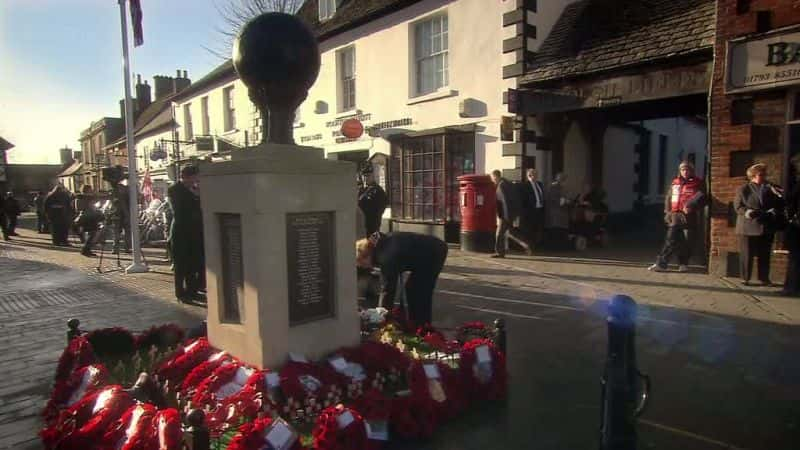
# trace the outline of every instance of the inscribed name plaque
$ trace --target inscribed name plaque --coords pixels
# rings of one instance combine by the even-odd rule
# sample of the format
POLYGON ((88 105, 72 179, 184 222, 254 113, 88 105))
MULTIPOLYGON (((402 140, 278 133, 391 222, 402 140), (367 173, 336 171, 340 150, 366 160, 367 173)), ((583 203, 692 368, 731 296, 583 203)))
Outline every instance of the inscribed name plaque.
POLYGON ((333 275, 335 271, 334 255, 332 246, 335 239, 334 228, 334 214, 330 212, 311 212, 307 213, 290 213, 286 214, 287 262, 289 305, 289 318, 290 326, 334 316, 335 307, 334 296, 335 288, 333 275))
POLYGON ((241 219, 239 214, 218 214, 221 236, 222 276, 222 283, 223 299, 221 313, 221 321, 229 323, 241 323, 241 311, 240 304, 242 300, 244 283, 243 272, 241 219))

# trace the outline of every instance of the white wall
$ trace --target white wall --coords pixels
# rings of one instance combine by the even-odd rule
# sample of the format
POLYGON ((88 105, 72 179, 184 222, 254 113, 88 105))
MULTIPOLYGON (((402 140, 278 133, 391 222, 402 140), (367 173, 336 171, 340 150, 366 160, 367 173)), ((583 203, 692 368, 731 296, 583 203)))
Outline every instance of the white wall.
POLYGON ((634 190, 634 185, 637 180, 635 166, 638 160, 638 156, 635 152, 635 147, 640 139, 639 134, 634 130, 629 128, 610 126, 604 136, 603 167, 603 187, 607 195, 607 201, 610 212, 624 212, 632 210, 634 202, 638 195, 634 190))
POLYGON ((685 118, 677 117, 652 120, 641 122, 641 125, 651 131, 651 156, 650 189, 651 197, 657 195, 660 184, 666 184, 676 176, 680 162, 688 157, 689 153, 696 153, 696 171, 699 176, 705 178, 705 167, 702 167, 707 155, 707 128, 695 122, 685 118), (659 179, 659 170, 658 166, 659 154, 659 135, 667 135, 667 152, 665 173, 666 183, 662 183, 659 179))
POLYGON ((581 192, 582 186, 590 177, 590 164, 591 166, 589 143, 583 131, 577 122, 573 121, 568 129, 564 139, 564 162, 562 171, 567 177, 565 184, 567 193, 571 196, 576 195, 581 192))
MULTIPOLYGON (((390 144, 386 139, 363 136, 354 142, 336 143, 340 126, 329 123, 355 113, 337 111, 337 88, 336 51, 354 44, 356 55, 356 109, 371 117, 363 122, 367 127, 381 122, 411 118, 412 125, 401 127, 406 130, 423 130, 462 124, 475 123, 480 127, 476 139, 475 170, 479 173, 514 167, 514 158, 502 157, 502 144, 499 140, 500 117, 509 114, 502 102, 502 93, 517 84, 515 79, 502 80, 502 66, 513 63, 513 54, 502 54, 502 40, 514 36, 514 27, 502 28, 502 14, 515 9, 515 2, 507 0, 426 0, 334 37, 321 43, 322 63, 318 79, 300 109, 300 118, 294 134, 297 144, 322 147, 329 153, 357 150, 390 153, 390 144), (449 85, 438 92, 421 98, 414 98, 410 95, 413 67, 411 62, 413 26, 415 22, 440 13, 448 14, 449 54, 449 85), (486 107, 475 117, 458 117, 458 102, 468 98, 476 99, 486 107), (319 101, 326 103, 329 111, 320 115, 314 111, 319 101)), ((177 104, 176 117, 179 127, 184 127, 183 103, 191 102, 194 135, 201 133, 200 98, 208 94, 211 134, 219 134, 244 146, 244 130, 252 133, 253 107, 248 98, 245 86, 238 80, 212 86, 209 90, 177 104), (223 135, 223 87, 235 84, 237 127, 235 132, 223 135)), ((539 12, 528 16, 528 22, 538 27, 537 38, 529 41, 529 48, 534 51, 544 40, 565 6, 574 0, 539 2, 539 12)), ((538 166, 544 174, 549 173, 549 152, 535 151, 538 166)), ((251 133, 248 142, 255 142, 251 133)))

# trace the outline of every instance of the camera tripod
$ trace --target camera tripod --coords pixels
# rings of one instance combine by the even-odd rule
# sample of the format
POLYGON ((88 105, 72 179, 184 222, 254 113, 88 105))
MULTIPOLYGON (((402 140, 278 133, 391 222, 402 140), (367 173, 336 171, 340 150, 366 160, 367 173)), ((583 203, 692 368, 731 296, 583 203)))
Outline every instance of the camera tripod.
MULTIPOLYGON (((107 235, 109 228, 113 231, 117 224, 117 219, 111 219, 108 227, 105 223, 101 224, 98 231, 98 235, 101 240, 101 244, 99 262, 96 268, 98 273, 109 273, 124 270, 121 261, 119 246, 120 242, 116 242, 117 235, 114 236, 116 245, 116 268, 103 272, 102 268, 106 244, 108 236, 107 235)), ((147 264, 144 252, 141 250, 141 256, 144 263, 147 264)))

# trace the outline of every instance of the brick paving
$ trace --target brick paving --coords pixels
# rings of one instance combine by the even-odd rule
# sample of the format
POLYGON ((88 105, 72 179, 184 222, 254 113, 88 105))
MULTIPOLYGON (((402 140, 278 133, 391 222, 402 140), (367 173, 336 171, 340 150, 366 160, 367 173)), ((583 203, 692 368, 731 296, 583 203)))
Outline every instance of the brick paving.
MULTIPOLYGON (((537 449, 582 448, 595 445, 598 411, 598 380, 605 354, 603 299, 616 292, 633 296, 641 306, 639 336, 640 366, 653 375, 659 396, 642 423, 642 448, 710 449, 719 448, 762 449, 753 443, 773 435, 772 449, 789 448, 781 445, 799 437, 800 364, 785 356, 798 353, 799 300, 772 296, 776 288, 744 288, 731 281, 699 273, 649 273, 644 262, 632 263, 616 258, 593 259, 591 252, 578 255, 583 258, 547 256, 512 256, 500 261, 482 255, 466 254, 453 249, 439 283, 434 312, 441 327, 452 326, 467 320, 507 318, 509 329, 509 362, 513 394, 505 408, 484 424, 485 416, 473 415, 432 441, 413 448, 454 448, 448 443, 461 442, 463 448, 493 448, 491 439, 507 448, 522 448, 520 442, 538 442, 537 449)), ((0 244, 0 345, 7 351, 0 355, 0 377, 7 381, 0 387, 0 448, 31 449, 40 448, 36 434, 40 427, 38 416, 48 394, 57 359, 65 344, 66 319, 77 316, 87 329, 120 325, 136 330, 158 323, 175 322, 188 327, 205 317, 204 308, 179 304, 173 300, 171 274, 160 249, 145 249, 152 272, 127 276, 117 269, 113 255, 97 272, 98 260, 79 256, 78 248, 60 249, 50 247, 46 236, 21 229, 22 237, 0 244)), ((123 255, 122 265, 129 263, 129 256, 123 255)))

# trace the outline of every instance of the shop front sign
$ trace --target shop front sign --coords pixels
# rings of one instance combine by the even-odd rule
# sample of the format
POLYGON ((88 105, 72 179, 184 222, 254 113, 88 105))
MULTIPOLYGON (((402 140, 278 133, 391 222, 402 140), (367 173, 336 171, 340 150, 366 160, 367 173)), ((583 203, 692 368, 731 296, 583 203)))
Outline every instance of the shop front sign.
POLYGON ((800 84, 800 28, 794 27, 790 30, 784 30, 770 33, 754 38, 732 40, 728 44, 727 54, 726 87, 726 92, 740 92, 758 90, 780 87, 789 85, 800 84))

